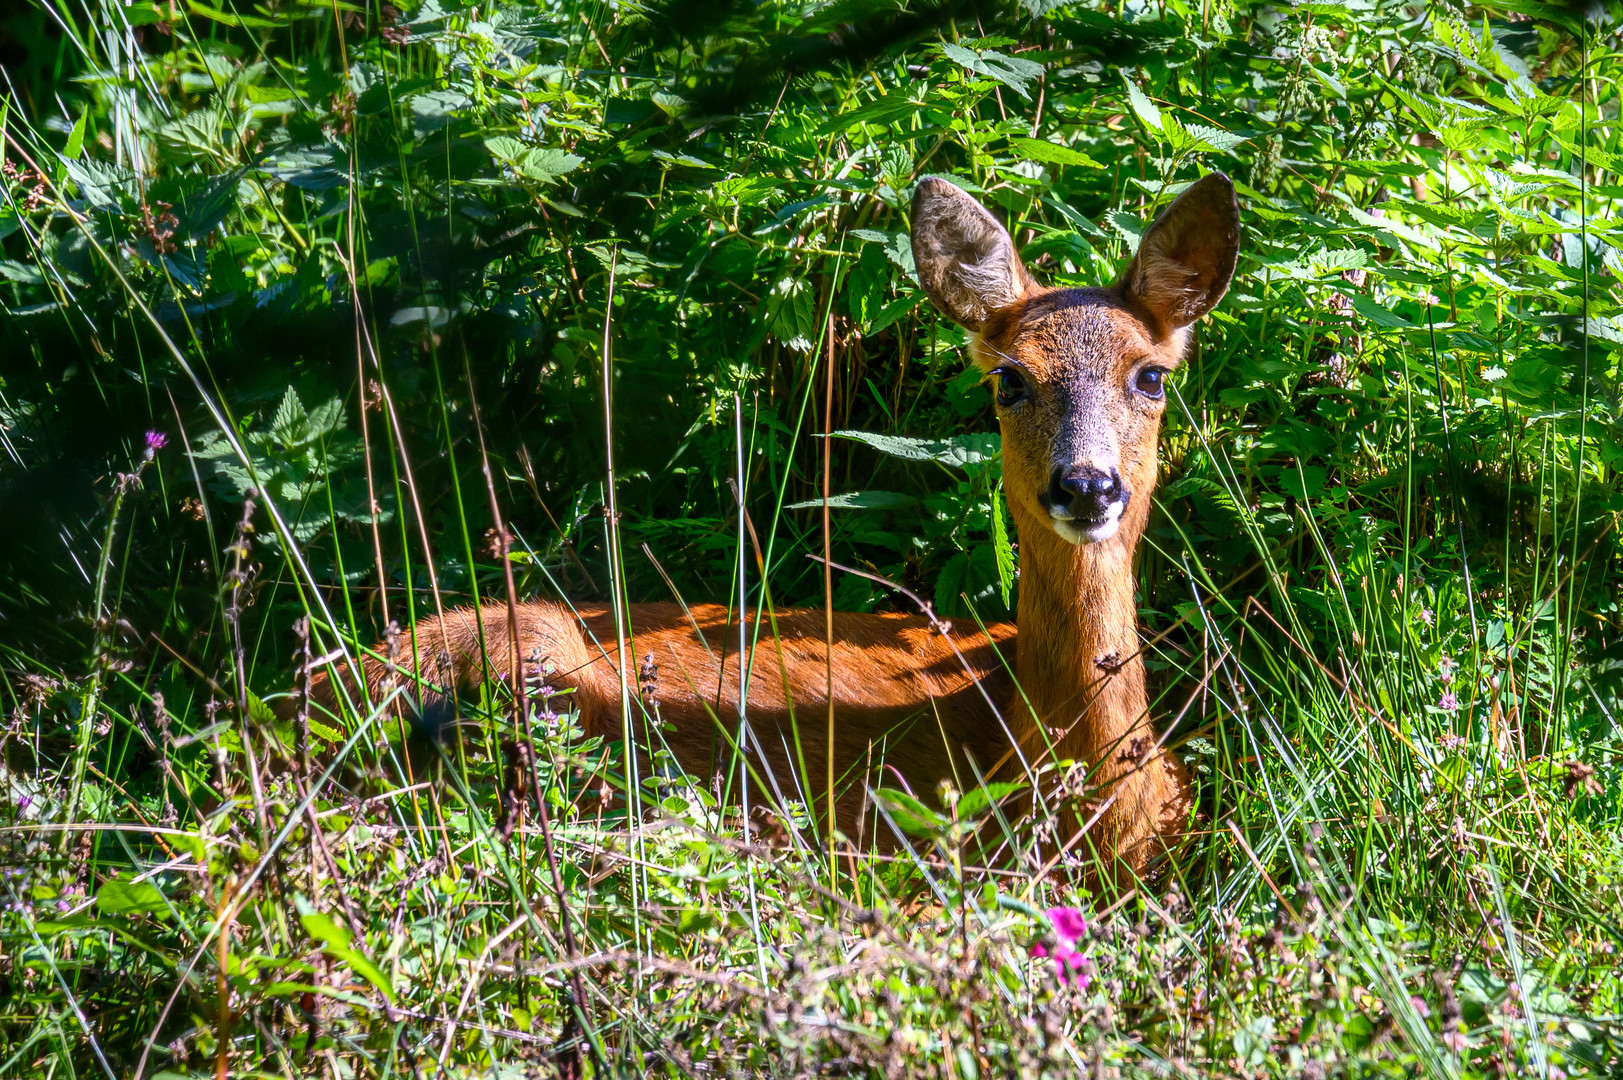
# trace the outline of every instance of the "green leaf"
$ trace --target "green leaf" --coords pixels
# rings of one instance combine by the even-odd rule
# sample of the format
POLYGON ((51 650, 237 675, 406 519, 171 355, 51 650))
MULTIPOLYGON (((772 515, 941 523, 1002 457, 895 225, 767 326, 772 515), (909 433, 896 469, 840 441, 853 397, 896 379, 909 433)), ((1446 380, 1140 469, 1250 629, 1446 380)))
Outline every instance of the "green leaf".
POLYGON ((1188 124, 1184 129, 1193 139, 1218 152, 1229 152, 1248 141, 1247 137, 1203 124, 1188 124))
POLYGON ((992 526, 995 561, 999 577, 1000 596, 1005 607, 1009 606, 1016 573, 1013 550, 1009 541, 998 488, 994 485, 989 492, 989 509, 992 526))
POLYGON ((881 244, 888 259, 903 271, 911 281, 916 281, 916 268, 912 251, 910 234, 906 232, 889 232, 864 228, 852 230, 852 235, 862 240, 881 244))
POLYGON ((1089 168, 1103 168, 1103 165, 1086 154, 1063 144, 1025 137, 1014 137, 1008 140, 1022 158, 1047 164, 1083 166, 1089 168))
POLYGON ((514 138, 502 136, 485 139, 485 145, 496 160, 510 166, 523 177, 549 184, 580 166, 585 160, 581 157, 558 148, 531 147, 514 138))
POLYGON ((1113 209, 1106 212, 1104 216, 1106 223, 1120 236, 1125 240, 1130 252, 1136 254, 1143 232, 1144 225, 1138 218, 1124 211, 1113 209))
POLYGON ((133 172, 118 165, 87 158, 82 160, 72 160, 65 162, 68 176, 78 188, 83 199, 90 205, 97 208, 115 208, 126 200, 132 205, 139 201, 137 178, 133 172))
POLYGON ((812 133, 819 137, 832 134, 865 124, 883 128, 891 127, 922 109, 924 104, 908 98, 899 91, 876 99, 865 105, 830 118, 816 127, 812 133))
POLYGON ((1353 297, 1353 308, 1361 315, 1377 326, 1389 328, 1413 328, 1413 323, 1383 306, 1366 294, 1360 293, 1353 297))
POLYGON ((1000 436, 996 434, 969 434, 956 436, 950 439, 924 439, 849 430, 832 432, 833 437, 848 439, 864 443, 890 456, 913 461, 936 461, 955 468, 961 468, 994 460, 1000 452, 1000 436))
POLYGON ((1139 88, 1132 80, 1124 75, 1124 80, 1131 110, 1152 134, 1160 134, 1165 130, 1160 110, 1139 88))
POLYGON ((941 835, 951 824, 950 820, 928 807, 915 797, 902 790, 890 788, 879 788, 873 792, 875 799, 887 812, 898 828, 910 835, 923 837, 941 835))
POLYGON ((276 720, 276 715, 273 709, 259 697, 250 691, 248 695, 249 713, 250 719, 257 724, 274 724, 276 720))
MULTIPOLYGON (((910 506, 918 501, 915 497, 891 491, 874 490, 831 495, 828 501, 829 508, 846 509, 892 509, 910 506)), ((785 509, 798 509, 819 508, 824 504, 820 498, 789 504, 785 509)))
POLYGON ((70 160, 77 159, 82 151, 87 123, 89 115, 89 109, 84 109, 70 132, 62 154, 63 158, 70 160))
POLYGON ((351 946, 354 935, 330 916, 318 910, 303 896, 294 897, 301 924, 311 937, 322 944, 324 953, 347 964, 359 975, 372 985, 390 1001, 394 1001, 394 993, 384 973, 369 959, 351 946))
POLYGON ((940 47, 943 55, 965 68, 993 79, 1008 87, 1023 98, 1030 98, 1028 88, 1031 82, 1043 75, 1044 69, 1041 64, 989 50, 980 52, 952 43, 942 43, 940 47))
POLYGON ((169 906, 161 891, 149 881, 133 882, 115 879, 104 883, 96 892, 96 906, 101 913, 111 915, 128 915, 167 911, 169 906))
POLYGON ((250 15, 240 15, 228 12, 200 3, 195 0, 188 0, 187 9, 193 14, 232 27, 280 30, 285 27, 281 21, 250 15))
POLYGON ((39 285, 45 283, 46 278, 35 266, 11 260, 0 260, 0 277, 26 285, 39 285))
POLYGON ((1023 782, 997 782, 987 783, 966 792, 960 797, 957 808, 960 820, 973 817, 987 810, 992 806, 1026 787, 1023 782))

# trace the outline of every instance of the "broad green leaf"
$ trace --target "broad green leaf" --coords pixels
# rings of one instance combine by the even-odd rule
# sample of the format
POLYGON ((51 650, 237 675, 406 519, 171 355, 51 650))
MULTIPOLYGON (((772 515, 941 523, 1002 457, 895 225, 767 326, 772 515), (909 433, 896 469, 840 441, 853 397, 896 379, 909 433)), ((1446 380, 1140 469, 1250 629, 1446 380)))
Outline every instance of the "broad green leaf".
POLYGON ((996 458, 1000 450, 1000 436, 996 434, 979 434, 961 435, 948 439, 925 439, 857 431, 844 430, 833 432, 833 437, 849 439, 864 443, 890 456, 916 461, 935 461, 956 468, 979 464, 996 458))
POLYGON ((988 810, 994 804, 1027 787, 1024 782, 987 782, 962 794, 958 802, 957 811, 961 819, 971 818, 988 810))
POLYGON ((1129 77, 1123 76, 1131 110, 1150 132, 1159 133, 1164 131, 1162 115, 1158 108, 1129 77))
POLYGON ((907 792, 891 788, 878 788, 873 793, 876 802, 883 807, 897 827, 907 834, 922 837, 939 835, 951 825, 950 820, 928 807, 918 799, 907 792))
POLYGON ((1413 323, 1385 307, 1366 294, 1360 293, 1353 297, 1354 310, 1377 326, 1388 328, 1413 328, 1413 323))
POLYGON ((167 911, 169 906, 162 892, 149 881, 136 882, 114 879, 103 884, 96 892, 96 906, 101 913, 112 915, 128 915, 167 911))
POLYGON ((952 43, 943 43, 940 47, 943 54, 956 63, 979 74, 988 76, 1008 87, 1023 98, 1030 98, 1028 90, 1030 83, 1042 75, 1044 70, 1042 64, 989 50, 980 52, 952 43))
POLYGON ((1008 140, 1022 158, 1047 164, 1083 166, 1089 168, 1103 168, 1104 166, 1086 154, 1063 144, 1025 137, 1014 137, 1008 140))
MULTIPOLYGON (((916 497, 895 492, 878 490, 831 495, 827 504, 830 508, 849 509, 895 509, 913 505, 918 501, 916 497)), ((785 509, 798 509, 819 508, 824 505, 820 498, 787 505, 785 509)))

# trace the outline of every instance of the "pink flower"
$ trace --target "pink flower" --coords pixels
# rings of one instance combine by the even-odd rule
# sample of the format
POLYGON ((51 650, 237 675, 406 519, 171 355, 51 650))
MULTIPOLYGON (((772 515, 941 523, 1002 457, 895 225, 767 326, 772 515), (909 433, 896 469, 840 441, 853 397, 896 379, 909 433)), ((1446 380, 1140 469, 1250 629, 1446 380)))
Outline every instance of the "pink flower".
POLYGON ((1433 625, 1434 615, 1433 611, 1429 608, 1422 608, 1420 612, 1420 618, 1423 623, 1429 627, 1433 625))
POLYGON ((168 444, 168 437, 166 433, 156 430, 150 430, 145 433, 143 461, 151 461, 159 450, 163 449, 168 444))
POLYGON ((1459 702, 1455 693, 1451 690, 1443 692, 1438 704, 1440 709, 1447 711, 1456 711, 1459 707, 1459 702))
POLYGON ((1086 934, 1086 923, 1082 911, 1073 907, 1050 908, 1046 913, 1051 923, 1056 941, 1051 947, 1039 941, 1031 946, 1030 955, 1039 958, 1052 958, 1055 963, 1059 982, 1063 985, 1069 984, 1080 990, 1086 989, 1090 979, 1087 972, 1091 962, 1076 949, 1077 942, 1086 934))

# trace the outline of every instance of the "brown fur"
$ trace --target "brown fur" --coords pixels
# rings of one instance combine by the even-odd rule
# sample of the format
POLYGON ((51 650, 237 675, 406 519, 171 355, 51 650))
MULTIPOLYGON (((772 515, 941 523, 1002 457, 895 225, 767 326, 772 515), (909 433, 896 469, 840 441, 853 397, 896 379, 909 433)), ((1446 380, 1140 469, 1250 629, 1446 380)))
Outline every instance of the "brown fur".
MULTIPOLYGON (((1214 173, 1189 188, 1146 232, 1137 257, 1117 285, 1104 289, 1045 290, 1030 278, 1001 225, 964 192, 940 179, 922 180, 914 204, 914 247, 921 283, 939 308, 972 331, 974 360, 986 373, 1011 364, 1023 370, 1030 394, 1011 408, 999 408, 1007 499, 1020 539, 1019 636, 1008 623, 953 636, 968 665, 920 616, 836 614, 833 664, 840 827, 851 838, 861 834, 864 786, 904 779, 915 793, 930 795, 943 778, 964 790, 1001 761, 1005 775, 1015 772, 1010 736, 1028 762, 1074 759, 1089 766, 1098 824, 1088 838, 1096 851, 1138 873, 1182 827, 1189 809, 1189 776, 1175 755, 1162 747, 1148 715, 1131 571, 1157 477, 1156 441, 1165 404, 1133 389, 1145 366, 1175 369, 1184 356, 1188 326, 1217 303, 1233 274, 1238 250, 1238 212, 1228 178, 1214 173), (1056 471, 1077 465, 1116 471, 1129 494, 1113 536, 1075 544, 1054 525, 1041 499, 1056 471), (1014 663, 1020 691, 1005 672, 1014 663)), ((737 726, 737 627, 719 606, 694 608, 695 626, 675 604, 645 604, 631 607, 634 659, 624 676, 636 696, 640 658, 651 655, 658 672, 649 702, 668 727, 663 737, 685 770, 704 779, 726 765, 737 726)), ((748 713, 768 765, 785 795, 821 805, 827 704, 822 611, 780 611, 777 640, 765 626, 753 662, 748 713)), ((617 738, 622 731, 621 680, 612 614, 605 608, 582 608, 579 619, 559 605, 535 601, 518 607, 519 653, 525 664, 550 663, 552 686, 572 689, 586 732, 617 738)), ((428 680, 463 690, 512 665, 507 609, 495 604, 482 611, 484 652, 474 611, 458 611, 426 624, 414 651, 428 680)), ((388 679, 387 665, 369 660, 366 678, 375 691, 388 679)), ((333 689, 323 681, 317 696, 329 700, 333 689)))

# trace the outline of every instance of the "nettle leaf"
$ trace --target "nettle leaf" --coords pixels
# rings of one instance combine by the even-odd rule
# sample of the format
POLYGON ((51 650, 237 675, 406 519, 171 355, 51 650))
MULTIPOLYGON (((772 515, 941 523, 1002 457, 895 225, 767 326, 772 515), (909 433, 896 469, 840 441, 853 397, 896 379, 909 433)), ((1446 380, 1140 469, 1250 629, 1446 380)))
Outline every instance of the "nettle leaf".
POLYGON ((1323 467, 1299 465, 1296 469, 1282 469, 1279 476, 1280 486, 1285 493, 1303 501, 1316 499, 1323 490, 1327 475, 1326 471, 1323 467))
POLYGON ((1008 56, 994 50, 977 51, 952 43, 942 43, 940 49, 945 56, 954 62, 976 73, 993 79, 1008 87, 1023 98, 1030 99, 1028 88, 1032 81, 1040 77, 1045 70, 1041 64, 1020 58, 1008 56))
MULTIPOLYGON (((831 495, 827 504, 832 509, 896 509, 914 505, 918 500, 914 496, 883 490, 875 490, 831 495)), ((819 508, 824 505, 822 499, 812 499, 788 505, 785 509, 808 509, 819 508)))
MULTIPOLYGON (((485 145, 496 160, 513 168, 520 176, 544 183, 551 183, 583 164, 584 158, 558 148, 531 147, 514 138, 502 136, 485 139, 485 145)), ((701 161, 695 164, 706 165, 701 161)))
POLYGON ((312 146, 287 147, 273 152, 260 163, 260 171, 295 187, 314 191, 327 190, 343 185, 347 180, 347 169, 339 167, 336 148, 329 146, 312 146))
POLYGON ((1230 152, 1250 139, 1245 136, 1241 136, 1225 130, 1202 124, 1184 124, 1184 129, 1193 139, 1218 152, 1230 152))
POLYGON ((905 232, 887 232, 871 229, 857 229, 852 231, 851 235, 868 242, 881 244, 889 260, 902 270, 911 281, 917 282, 916 269, 913 256, 910 235, 905 232))
POLYGON ((135 173, 121 166, 91 159, 65 161, 65 166, 69 177, 78 188, 85 202, 95 208, 116 208, 126 201, 132 205, 139 202, 139 190, 135 173))
POLYGON ((236 203, 238 186, 248 170, 245 166, 209 179, 197 192, 182 195, 179 204, 181 227, 190 239, 202 239, 218 227, 236 203))
POLYGON ((993 433, 959 435, 949 439, 923 439, 858 431, 844 430, 831 433, 834 437, 848 439, 866 444, 890 456, 913 461, 935 461, 958 469, 995 460, 1000 452, 1001 440, 1000 435, 993 433))
POLYGON ((1362 268, 1368 266, 1368 253, 1362 249, 1353 248, 1319 251, 1310 254, 1307 264, 1324 275, 1341 272, 1346 270, 1362 268))
POLYGON ((1032 138, 1012 137, 1009 141, 1021 158, 1046 164, 1083 166, 1089 168, 1103 168, 1103 165, 1086 154, 1067 145, 1032 138))
POLYGON ((1106 222, 1127 244, 1130 252, 1136 253, 1143 234, 1143 223, 1136 217, 1124 211, 1113 209, 1106 212, 1104 216, 1106 222))
POLYGON ((414 130, 419 138, 442 129, 451 123, 457 116, 470 109, 472 102, 466 93, 455 89, 443 89, 426 92, 413 97, 410 104, 414 130))
POLYGON ((798 352, 808 353, 813 350, 817 334, 817 320, 815 291, 805 279, 783 278, 773 288, 769 303, 768 323, 772 333, 786 346, 798 352))
POLYGON ((44 284, 46 279, 42 272, 32 265, 10 260, 0 260, 0 277, 25 285, 37 285, 44 284))
POLYGON ((1161 111, 1142 91, 1132 80, 1124 75, 1124 79, 1130 108, 1137 118, 1153 133, 1165 132, 1161 111))
POLYGON ((293 387, 288 387, 270 424, 269 433, 272 437, 284 442, 292 442, 301 441, 308 427, 308 413, 293 387))

